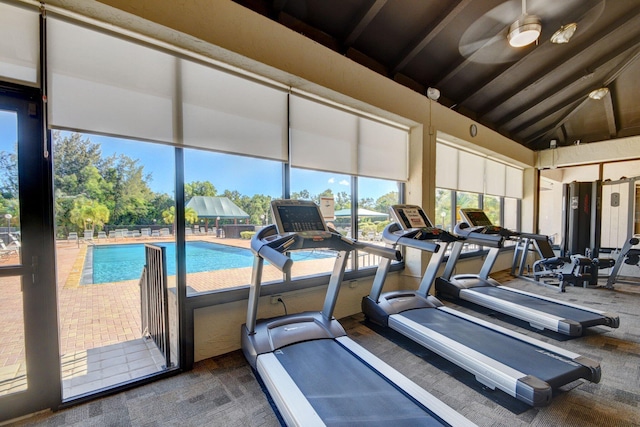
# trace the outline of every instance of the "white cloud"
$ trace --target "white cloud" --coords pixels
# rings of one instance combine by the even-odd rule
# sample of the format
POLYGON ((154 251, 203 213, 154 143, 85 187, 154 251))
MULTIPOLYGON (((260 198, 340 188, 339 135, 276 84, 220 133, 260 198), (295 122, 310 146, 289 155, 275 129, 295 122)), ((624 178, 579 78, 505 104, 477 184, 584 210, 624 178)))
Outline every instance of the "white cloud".
POLYGON ((335 181, 335 179, 333 178, 329 178, 328 181, 328 183, 334 183, 335 181))
POLYGON ((348 186, 350 185, 349 181, 343 179, 343 180, 339 182, 339 184, 344 186, 348 186))

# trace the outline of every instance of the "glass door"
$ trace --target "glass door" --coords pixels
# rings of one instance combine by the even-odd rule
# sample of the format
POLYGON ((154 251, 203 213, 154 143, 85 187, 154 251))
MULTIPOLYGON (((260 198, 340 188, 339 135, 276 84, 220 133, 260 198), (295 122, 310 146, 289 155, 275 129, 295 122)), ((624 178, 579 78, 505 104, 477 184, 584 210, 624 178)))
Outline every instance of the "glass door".
POLYGON ((50 169, 44 147, 41 96, 38 90, 0 84, 0 422, 46 408, 56 407, 61 401, 56 304, 56 290, 54 276, 54 258, 50 169))

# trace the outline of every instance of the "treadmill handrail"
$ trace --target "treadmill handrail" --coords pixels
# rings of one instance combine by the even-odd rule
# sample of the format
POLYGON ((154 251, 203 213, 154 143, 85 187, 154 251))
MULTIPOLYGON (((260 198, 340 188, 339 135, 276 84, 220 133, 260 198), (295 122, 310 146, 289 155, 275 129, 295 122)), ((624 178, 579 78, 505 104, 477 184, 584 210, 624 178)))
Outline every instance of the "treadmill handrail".
POLYGON ((390 223, 383 231, 383 241, 389 245, 395 246, 401 245, 435 253, 439 252, 441 245, 432 241, 435 240, 440 240, 441 237, 445 237, 449 240, 464 240, 463 237, 454 236, 444 230, 437 229, 441 232, 439 235, 433 235, 431 240, 422 228, 403 229, 396 223, 390 223))
POLYGON ((455 226, 454 233, 455 235, 466 238, 466 243, 472 243, 479 244, 483 246, 488 246, 501 248, 505 240, 505 236, 498 234, 485 234, 485 227, 465 227, 462 225, 467 223, 460 223, 455 226))

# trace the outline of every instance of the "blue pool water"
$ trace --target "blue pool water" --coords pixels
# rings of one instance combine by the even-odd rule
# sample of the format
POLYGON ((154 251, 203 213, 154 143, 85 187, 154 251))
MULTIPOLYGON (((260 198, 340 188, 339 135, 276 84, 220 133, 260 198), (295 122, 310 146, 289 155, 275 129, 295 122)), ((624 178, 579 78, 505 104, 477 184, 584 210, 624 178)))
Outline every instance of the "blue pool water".
MULTIPOLYGON (((144 244, 124 244, 122 245, 109 245, 93 246, 93 284, 139 279, 145 264, 144 244)), ((253 265, 254 256, 250 250, 207 242, 186 242, 186 266, 189 273, 249 267, 253 265)), ((159 243, 158 246, 164 246, 166 250, 167 275, 176 275, 176 243, 159 243)), ((291 255, 294 261, 332 257, 331 253, 313 252, 295 252, 291 255)))

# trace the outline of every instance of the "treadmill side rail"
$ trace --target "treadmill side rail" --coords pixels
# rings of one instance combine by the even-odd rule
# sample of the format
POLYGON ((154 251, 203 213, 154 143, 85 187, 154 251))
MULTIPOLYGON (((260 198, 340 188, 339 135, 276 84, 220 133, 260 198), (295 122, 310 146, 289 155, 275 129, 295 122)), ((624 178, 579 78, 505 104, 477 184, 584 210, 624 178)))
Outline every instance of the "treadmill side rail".
POLYGON ((460 291, 460 298, 467 301, 492 309, 527 322, 533 327, 539 329, 545 329, 571 336, 578 336, 582 335, 582 325, 572 320, 566 319, 497 298, 476 292, 472 289, 464 289, 460 291))
POLYGON ((314 409, 302 392, 291 378, 273 353, 267 353, 258 356, 256 368, 265 385, 279 410, 287 426, 298 426, 302 427, 311 426, 325 426, 325 424, 314 409))
POLYGON ((589 312, 598 314, 604 317, 607 321, 606 326, 613 328, 619 328, 619 316, 616 314, 610 313, 592 308, 559 300, 536 294, 513 288, 502 286, 498 286, 512 292, 516 292, 521 294, 526 295, 547 301, 561 304, 565 306, 571 307, 589 312))
POLYGON ((521 372, 453 340, 439 333, 424 327, 418 323, 401 315, 391 315, 389 319, 389 326, 399 332, 432 351, 461 367, 474 375, 476 380, 493 390, 497 388, 512 396, 533 406, 544 406, 550 403, 552 396, 552 388, 547 382, 521 372))

